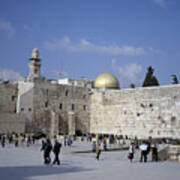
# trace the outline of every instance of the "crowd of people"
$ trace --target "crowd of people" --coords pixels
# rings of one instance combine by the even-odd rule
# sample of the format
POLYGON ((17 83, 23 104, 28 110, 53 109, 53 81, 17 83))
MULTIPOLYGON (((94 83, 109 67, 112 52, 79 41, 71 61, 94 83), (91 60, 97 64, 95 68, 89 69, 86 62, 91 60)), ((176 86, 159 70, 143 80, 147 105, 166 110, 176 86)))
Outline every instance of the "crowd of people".
POLYGON ((149 142, 144 141, 138 146, 137 146, 132 142, 129 147, 129 152, 128 157, 130 161, 131 162, 132 162, 134 158, 134 154, 137 148, 138 149, 141 151, 140 162, 155 161, 157 162, 158 160, 158 148, 156 143, 152 144, 149 142))
MULTIPOLYGON (((67 146, 71 147, 74 139, 74 137, 65 135, 61 141, 56 135, 54 138, 54 142, 52 145, 50 138, 46 137, 45 136, 42 140, 41 138, 42 146, 40 150, 43 151, 44 164, 50 164, 51 162, 51 157, 50 155, 52 151, 54 154, 54 159, 52 163, 55 164, 60 165, 60 161, 59 157, 61 150, 62 145, 61 142, 64 142, 64 147, 67 146)), ((135 138, 135 141, 130 144, 128 152, 128 158, 132 163, 133 161, 135 152, 140 150, 141 155, 140 158, 140 162, 154 161, 158 162, 158 148, 156 143, 152 144, 143 140, 140 144, 135 138)), ((14 144, 15 147, 18 147, 20 145, 24 145, 28 147, 31 145, 36 144, 37 139, 34 135, 26 134, 9 133, 5 134, 0 133, 0 142, 3 149, 7 144, 14 144)), ((92 151, 96 153, 96 159, 99 160, 102 150, 107 151, 109 147, 107 149, 107 144, 112 144, 116 142, 116 138, 112 136, 106 137, 108 136, 100 136, 97 141, 97 137, 93 137, 90 135, 86 136, 81 136, 80 141, 92 142, 92 151)), ((124 145, 127 142, 123 141, 122 141, 124 145)))
POLYGON ((20 134, 13 132, 14 133, 10 133, 4 134, 6 133, 0 133, 0 138, 1 146, 4 147, 7 145, 5 144, 14 144, 15 147, 17 147, 20 145, 18 144, 29 146, 32 144, 35 144, 36 139, 35 138, 33 135, 27 135, 22 133, 20 134))

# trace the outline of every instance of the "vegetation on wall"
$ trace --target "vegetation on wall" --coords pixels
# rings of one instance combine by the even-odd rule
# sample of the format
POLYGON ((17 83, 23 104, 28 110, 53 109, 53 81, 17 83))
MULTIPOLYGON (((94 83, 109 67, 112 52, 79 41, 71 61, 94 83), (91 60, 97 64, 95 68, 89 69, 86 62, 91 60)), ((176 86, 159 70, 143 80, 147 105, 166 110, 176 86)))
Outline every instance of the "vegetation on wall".
POLYGON ((170 76, 174 79, 173 80, 172 84, 179 84, 179 82, 176 75, 175 76, 174 74, 170 76))
POLYGON ((154 69, 150 66, 147 68, 148 72, 147 71, 146 76, 142 85, 142 87, 157 86, 159 86, 159 83, 157 79, 153 74, 154 73, 154 69))

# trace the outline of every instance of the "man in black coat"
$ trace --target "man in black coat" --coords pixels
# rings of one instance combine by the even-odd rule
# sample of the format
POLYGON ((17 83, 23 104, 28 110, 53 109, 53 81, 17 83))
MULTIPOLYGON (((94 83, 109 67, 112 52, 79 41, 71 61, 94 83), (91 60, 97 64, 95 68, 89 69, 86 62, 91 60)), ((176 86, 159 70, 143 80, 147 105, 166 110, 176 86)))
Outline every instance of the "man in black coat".
POLYGON ((152 147, 152 161, 156 161, 157 163, 158 159, 158 150, 156 145, 155 143, 152 147))
POLYGON ((5 143, 6 139, 5 141, 5 135, 3 135, 1 139, 1 143, 2 147, 5 147, 5 143))
POLYGON ((59 165, 60 165, 59 155, 62 144, 57 141, 57 139, 55 139, 55 143, 53 149, 53 150, 55 157, 53 163, 54 164, 58 163, 56 164, 59 165))
POLYGON ((42 146, 41 151, 44 151, 44 164, 50 164, 51 160, 50 155, 50 153, 52 149, 52 145, 50 139, 48 139, 47 137, 46 142, 42 141, 42 146))

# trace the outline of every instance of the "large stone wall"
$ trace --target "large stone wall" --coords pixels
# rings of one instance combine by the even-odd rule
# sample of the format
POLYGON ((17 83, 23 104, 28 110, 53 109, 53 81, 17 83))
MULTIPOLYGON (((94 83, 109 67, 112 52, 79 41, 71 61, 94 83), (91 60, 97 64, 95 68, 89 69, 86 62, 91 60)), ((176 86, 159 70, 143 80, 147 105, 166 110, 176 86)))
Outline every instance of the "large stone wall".
POLYGON ((70 112, 74 112, 75 124, 75 131, 79 130, 84 133, 89 132, 89 89, 87 88, 72 86, 53 84, 47 81, 35 83, 33 90, 33 131, 43 131, 47 133, 52 133, 52 127, 54 130, 54 134, 58 133, 63 133, 68 134, 68 121, 70 112), (53 126, 55 122, 56 126, 53 126))
POLYGON ((0 113, 16 113, 16 109, 17 93, 18 93, 17 86, 16 84, 6 83, 1 83, 0 86, 0 113))
POLYGON ((33 131, 33 118, 34 120, 33 113, 34 108, 33 103, 33 96, 34 88, 33 90, 34 84, 33 82, 29 82, 19 81, 18 84, 18 90, 17 107, 17 114, 20 114, 24 116, 25 118, 25 132, 28 133, 32 133, 33 131))
POLYGON ((25 131, 25 120, 24 116, 12 113, 0 113, 0 133, 8 133, 6 132, 13 133, 11 132, 20 133, 24 133, 25 131))
POLYGON ((0 84, 0 130, 7 129, 9 123, 11 127, 16 126, 15 121, 17 122, 17 129, 14 129, 19 132, 25 127, 24 131, 28 133, 42 131, 51 135, 59 133, 66 134, 70 131, 72 135, 74 130, 84 133, 106 134, 125 135, 133 137, 148 138, 148 137, 159 138, 167 137, 180 138, 180 85, 174 85, 155 87, 117 90, 112 90, 90 89, 82 87, 54 84, 44 79, 39 79, 38 81, 30 82, 22 81, 18 83, 18 86, 14 84, 0 84), (18 119, 21 119, 25 124, 20 125, 18 119))
POLYGON ((25 124, 25 120, 23 116, 21 115, 17 115, 16 112, 17 108, 16 103, 17 103, 18 91, 17 84, 7 83, 5 82, 0 84, 0 131, 1 133, 14 132, 20 133, 24 132, 25 124))
POLYGON ((90 133, 105 134, 125 135, 133 137, 146 138, 150 137, 158 138, 167 137, 180 138, 180 85, 170 85, 168 86, 155 87, 143 88, 130 89, 116 90, 93 90, 91 95, 90 102, 90 133))

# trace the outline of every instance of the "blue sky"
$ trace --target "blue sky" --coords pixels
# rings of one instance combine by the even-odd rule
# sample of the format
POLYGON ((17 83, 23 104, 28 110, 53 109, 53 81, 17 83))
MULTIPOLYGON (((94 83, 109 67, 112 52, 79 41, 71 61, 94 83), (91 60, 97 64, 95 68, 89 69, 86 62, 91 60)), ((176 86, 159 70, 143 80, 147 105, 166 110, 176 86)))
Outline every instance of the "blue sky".
POLYGON ((40 57, 42 60, 42 76, 49 78, 59 78, 59 73, 63 72, 67 77, 74 78, 84 77, 93 80, 100 74, 106 71, 113 74, 119 79, 120 85, 123 88, 129 87, 132 82, 137 86, 141 86, 143 80, 148 66, 151 65, 155 70, 155 75, 162 86, 172 82, 171 74, 176 74, 180 80, 180 74, 179 70, 180 64, 180 0, 52 0, 12 0, 0 0, 0 78, 9 79, 15 79, 20 76, 28 76, 28 62, 33 48, 38 48, 40 52, 40 57))

